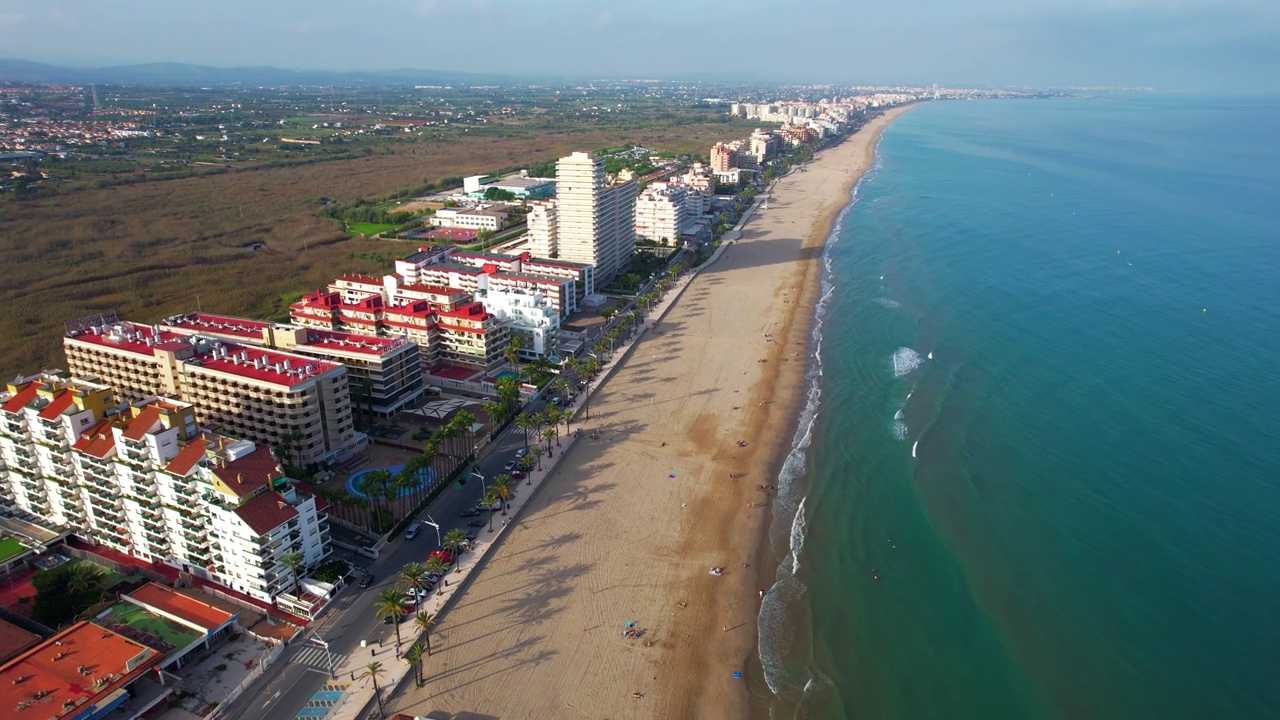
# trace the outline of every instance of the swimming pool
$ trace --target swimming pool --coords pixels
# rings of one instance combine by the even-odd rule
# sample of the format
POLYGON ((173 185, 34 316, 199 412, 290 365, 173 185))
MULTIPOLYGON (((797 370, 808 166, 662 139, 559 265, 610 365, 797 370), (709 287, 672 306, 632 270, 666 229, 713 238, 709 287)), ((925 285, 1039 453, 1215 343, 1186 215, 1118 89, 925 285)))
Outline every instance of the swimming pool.
MULTIPOLYGON (((346 483, 346 489, 353 496, 367 499, 367 494, 360 489, 364 478, 370 473, 384 469, 394 474, 402 470, 404 465, 381 468, 375 468, 364 470, 349 477, 346 483)), ((435 478, 435 471, 432 467, 419 470, 417 483, 401 489, 398 497, 405 497, 431 484, 435 478)))

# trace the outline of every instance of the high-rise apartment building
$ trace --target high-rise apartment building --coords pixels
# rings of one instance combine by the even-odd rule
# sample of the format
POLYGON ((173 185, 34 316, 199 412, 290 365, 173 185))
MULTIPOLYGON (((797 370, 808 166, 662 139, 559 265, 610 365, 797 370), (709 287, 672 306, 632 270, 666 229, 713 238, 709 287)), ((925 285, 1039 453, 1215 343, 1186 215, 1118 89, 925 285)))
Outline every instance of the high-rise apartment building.
POLYGON ((149 397, 128 405, 113 405, 114 389, 93 381, 44 373, 14 380, 0 394, 0 491, 10 503, 78 536, 151 563, 163 563, 269 602, 292 589, 292 574, 280 561, 286 553, 299 552, 308 567, 317 564, 330 552, 326 504, 305 485, 285 478, 269 448, 197 427, 194 405, 169 398, 149 397))
POLYGON ((595 266, 597 282, 607 283, 628 266, 635 247, 634 211, 637 186, 634 180, 610 185, 607 181, 603 160, 584 152, 576 152, 557 161, 557 183, 556 232, 548 255, 556 258, 595 266))
POLYGON ((677 244, 681 236, 681 229, 686 217, 686 188, 681 185, 660 182, 649 185, 637 198, 635 212, 635 231, 637 238, 669 246, 677 244))

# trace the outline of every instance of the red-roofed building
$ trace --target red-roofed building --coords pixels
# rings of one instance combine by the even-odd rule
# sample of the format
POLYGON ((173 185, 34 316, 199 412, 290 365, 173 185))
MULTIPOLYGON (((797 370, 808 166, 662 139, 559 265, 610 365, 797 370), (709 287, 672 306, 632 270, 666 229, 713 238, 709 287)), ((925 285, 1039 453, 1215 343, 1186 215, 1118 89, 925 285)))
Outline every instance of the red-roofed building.
POLYGON ((125 714, 111 715, 126 720, 137 717, 161 703, 170 693, 170 689, 143 678, 163 658, 159 652, 114 632, 88 622, 80 622, 0 666, 0 706, 5 718, 12 720, 99 720, 127 707, 125 714), (129 691, 130 686, 141 681, 156 685, 148 692, 129 691))
POLYGON ((4 663, 31 647, 35 646, 41 642, 40 636, 23 629, 5 620, 0 620, 0 666, 4 663))
POLYGON ((239 617, 239 613, 233 614, 193 596, 157 583, 151 582, 124 596, 123 600, 141 607, 154 614, 161 616, 205 634, 204 643, 207 648, 235 623, 239 617))
POLYGON ((376 333, 348 333, 308 324, 288 325, 199 313, 190 313, 169 318, 161 326, 166 330, 262 346, 345 366, 351 394, 371 406, 375 416, 389 416, 422 396, 423 387, 419 349, 415 343, 403 338, 376 337, 376 333))
MULTIPOLYGON (((119 322, 69 332, 64 339, 64 348, 72 373, 101 376, 127 398, 136 400, 156 395, 178 396, 195 406, 197 419, 203 423, 218 422, 231 434, 267 444, 277 443, 284 434, 294 431, 302 433, 301 461, 344 460, 368 441, 355 433, 346 370, 341 364, 247 344, 194 335, 188 326, 174 329, 119 322)), ((248 321, 218 322, 223 338, 270 330, 266 325, 248 321)), ((235 319, 199 316, 217 321, 235 319)))

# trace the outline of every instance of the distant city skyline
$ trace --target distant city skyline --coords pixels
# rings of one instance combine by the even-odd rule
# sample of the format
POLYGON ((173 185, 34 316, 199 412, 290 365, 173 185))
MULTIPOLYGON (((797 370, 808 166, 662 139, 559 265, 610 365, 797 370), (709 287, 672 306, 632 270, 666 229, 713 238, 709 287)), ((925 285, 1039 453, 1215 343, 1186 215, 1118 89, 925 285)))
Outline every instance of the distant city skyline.
POLYGON ((195 6, 140 0, 45 0, 38 4, 0 0, 0 31, 6 39, 2 57, 84 67, 155 62, 178 62, 223 67, 267 65, 287 69, 346 71, 412 68, 465 72, 660 79, 697 77, 770 82, 1066 86, 1151 86, 1174 90, 1280 90, 1280 3, 1263 0, 913 0, 853 7, 840 0, 801 0, 786 5, 760 0, 696 4, 659 0, 641 4, 594 0, 369 0, 361 4, 290 0, 256 3, 238 0, 195 6))

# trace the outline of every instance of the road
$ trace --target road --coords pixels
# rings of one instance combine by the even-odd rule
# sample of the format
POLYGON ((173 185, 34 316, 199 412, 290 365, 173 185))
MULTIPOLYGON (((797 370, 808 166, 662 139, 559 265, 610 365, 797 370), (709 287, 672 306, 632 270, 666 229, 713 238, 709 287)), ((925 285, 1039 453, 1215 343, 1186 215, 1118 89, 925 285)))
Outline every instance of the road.
MULTIPOLYGON (((327 656, 302 643, 318 634, 329 646, 335 667, 366 638, 373 643, 384 634, 394 637, 393 630, 376 617, 373 605, 381 591, 396 584, 399 568, 412 561, 424 562, 431 551, 438 548, 435 529, 426 525, 414 540, 397 539, 371 568, 376 580, 369 588, 361 589, 353 584, 342 591, 318 624, 309 628, 262 678, 228 705, 221 716, 238 720, 275 720, 295 717, 329 678, 325 668, 327 656)), ((482 483, 472 479, 460 488, 455 484, 440 495, 420 517, 430 514, 440 526, 441 535, 454 528, 469 529, 458 513, 477 504, 483 493, 482 483)), ((487 478, 503 472, 503 467, 524 444, 524 433, 513 424, 485 448, 477 469, 487 478)), ((526 407, 526 411, 543 412, 544 404, 540 401, 526 407)))

